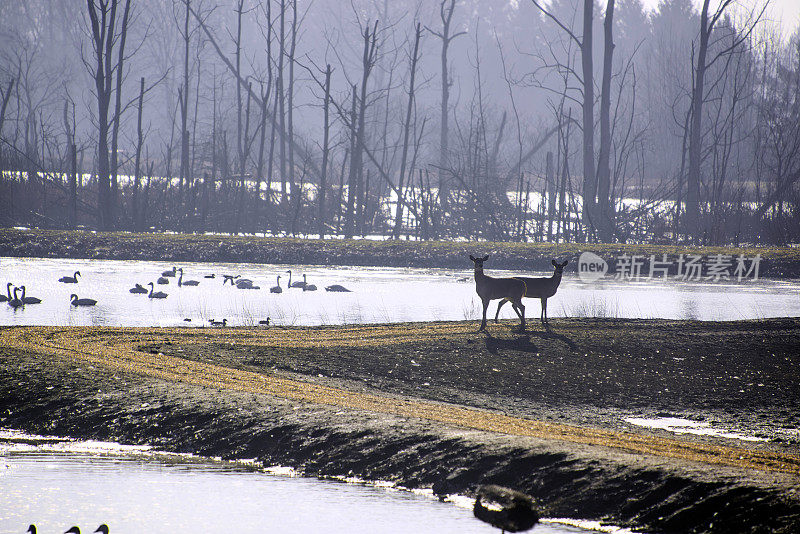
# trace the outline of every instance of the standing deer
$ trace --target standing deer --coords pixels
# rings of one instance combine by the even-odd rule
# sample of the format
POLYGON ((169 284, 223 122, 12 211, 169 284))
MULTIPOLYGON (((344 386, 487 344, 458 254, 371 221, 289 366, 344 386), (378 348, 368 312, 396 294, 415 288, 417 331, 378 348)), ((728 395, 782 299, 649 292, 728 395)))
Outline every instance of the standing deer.
MULTIPOLYGON (((540 318, 544 326, 548 323, 547 312, 547 299, 555 294, 560 284, 564 267, 568 264, 568 259, 560 265, 554 258, 551 262, 555 269, 554 274, 550 277, 539 277, 535 278, 527 277, 519 277, 525 284, 526 290, 524 296, 530 298, 539 298, 541 301, 541 314, 540 318)), ((507 302, 512 301, 512 307, 517 306, 512 299, 504 298, 498 305, 495 322, 498 322, 499 313, 502 306, 507 302)), ((515 310, 519 316, 519 311, 515 310)))
POLYGON ((520 331, 525 331, 525 323, 524 306, 521 299, 526 293, 525 281, 518 278, 495 278, 485 275, 483 271, 483 263, 489 259, 488 254, 482 258, 475 258, 470 254, 470 259, 474 262, 475 272, 476 292, 482 301, 483 309, 482 322, 478 332, 485 330, 487 309, 491 300, 501 299, 510 301, 521 320, 520 331))

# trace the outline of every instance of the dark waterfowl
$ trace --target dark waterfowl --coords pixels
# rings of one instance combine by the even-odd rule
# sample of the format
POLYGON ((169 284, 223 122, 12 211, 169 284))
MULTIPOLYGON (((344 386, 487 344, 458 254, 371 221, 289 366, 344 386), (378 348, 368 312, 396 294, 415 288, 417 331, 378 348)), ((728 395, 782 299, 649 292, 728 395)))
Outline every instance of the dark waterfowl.
POLYGON ((210 321, 211 326, 220 327, 225 327, 227 324, 227 319, 224 318, 222 321, 217 321, 213 319, 208 320, 210 321))
POLYGON ((305 282, 292 282, 292 271, 290 270, 285 271, 289 274, 289 282, 287 286, 287 287, 292 288, 303 288, 305 284, 305 282))
POLYGON ((70 530, 65 531, 65 533, 63 534, 80 534, 80 530, 79 527, 75 526, 74 526, 69 529, 70 530))
POLYGON ((316 291, 317 289, 316 285, 312 284, 308 284, 306 280, 306 274, 303 274, 303 285, 302 287, 303 291, 316 291))
POLYGON ((238 289, 260 289, 260 286, 254 285, 254 284, 251 280, 243 279, 238 281, 237 281, 235 285, 238 289))
POLYGON ((181 268, 177 270, 181 273, 180 274, 178 281, 178 285, 179 287, 184 286, 195 286, 199 285, 199 281, 193 280, 189 280, 183 281, 183 269, 181 268))
POLYGON ((14 285, 10 282, 8 283, 7 284, 7 296, 5 295, 0 295, 0 302, 4 302, 9 301, 12 299, 11 292, 11 287, 14 285))
POLYGON ((8 301, 8 305, 15 309, 24 305, 24 304, 21 299, 19 299, 17 295, 18 289, 17 287, 14 288, 13 297, 8 301))
POLYGON ((167 270, 162 272, 161 275, 163 277, 176 277, 177 268, 174 265, 171 270, 167 270))
POLYGON ((211 273, 213 274, 208 274, 203 277, 209 279, 213 279, 215 278, 215 274, 211 273))
POLYGON ((165 298, 169 295, 161 291, 153 293, 154 287, 154 285, 151 281, 148 285, 150 286, 150 292, 147 296, 151 299, 163 299, 165 298))
POLYGON ((268 316, 266 320, 259 320, 259 323, 257 323, 261 326, 269 326, 270 324, 270 319, 268 316))
POLYGON ((37 534, 37 530, 35 525, 34 524, 30 524, 32 525, 29 525, 27 532, 31 534, 37 534))
POLYGON ((282 293, 282 289, 280 285, 280 280, 281 276, 277 275, 277 285, 270 288, 270 292, 273 293, 282 293))
POLYGON ((102 524, 98 526, 98 528, 93 532, 98 533, 105 534, 109 534, 109 528, 106 524, 102 524))
POLYGON ((129 290, 130 293, 137 294, 146 294, 148 293, 148 289, 137 283, 136 283, 134 287, 130 289, 129 290))
POLYGON ((352 292, 352 291, 339 284, 334 284, 332 285, 324 287, 326 291, 331 292, 352 292))
POLYGON ((37 304, 42 302, 41 299, 34 297, 30 297, 26 296, 26 288, 23 284, 20 288, 22 292, 21 300, 23 304, 37 304))
POLYGON ((70 295, 71 304, 74 306, 92 306, 96 305, 97 301, 93 299, 85 298, 79 299, 75 293, 70 295))
POLYGON ((162 276, 157 279, 157 283, 161 285, 165 285, 169 284, 169 279, 165 277, 162 276))
POLYGON ((77 270, 72 277, 66 276, 61 277, 58 281, 64 283, 78 283, 78 276, 81 276, 81 273, 77 270))

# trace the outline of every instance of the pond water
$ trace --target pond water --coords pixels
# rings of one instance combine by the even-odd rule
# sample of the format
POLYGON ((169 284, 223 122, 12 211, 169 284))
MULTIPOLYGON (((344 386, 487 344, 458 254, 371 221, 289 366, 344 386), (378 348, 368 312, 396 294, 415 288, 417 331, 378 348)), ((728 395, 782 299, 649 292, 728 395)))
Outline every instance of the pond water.
MULTIPOLYGON (((161 301, 127 291, 137 283, 153 282, 173 264, 161 262, 22 258, 0 258, 0 292, 7 282, 26 287, 27 295, 42 298, 42 303, 15 309, 0 302, 0 325, 209 326, 209 321, 226 319, 229 326, 252 326, 269 318, 272 325, 312 325, 479 319, 482 308, 475 292, 472 270, 466 264, 464 270, 360 267, 295 266, 236 263, 182 263, 186 278, 201 282, 195 287, 177 287, 177 278, 169 278, 169 284, 154 286, 169 295, 161 301), (222 282, 225 272, 251 279, 261 289, 238 289, 222 282), (292 270, 293 283, 306 274, 308 282, 317 285, 318 291, 287 290, 288 270, 292 270), (72 293, 99 301, 94 307, 72 307, 69 302, 72 293), (78 284, 59 283, 58 278, 81 271, 78 284), (340 284, 350 289, 350 293, 326 292, 325 286, 340 284), (280 274, 283 291, 279 295, 270 292, 280 274)), ((800 315, 800 281, 748 280, 741 283, 684 282, 673 280, 631 282, 606 279, 592 283, 581 282, 574 272, 566 271, 557 294, 548 301, 549 317, 596 317, 737 320, 800 315)), ((493 271, 487 267, 487 274, 498 276, 546 276, 552 273, 493 271)), ((541 308, 537 299, 525 299, 527 318, 538 318, 541 308)), ((510 305, 502 309, 501 317, 515 317, 510 305)), ((489 315, 493 316, 497 303, 490 304, 489 315)))
MULTIPOLYGON (((145 448, 127 447, 107 443, 49 440, 8 431, 0 431, 0 533, 24 533, 33 522, 41 533, 63 532, 73 525, 79 526, 82 532, 92 532, 102 523, 109 524, 111 534, 224 532, 249 533, 436 533, 488 534, 499 531, 472 517, 471 501, 458 506, 451 502, 442 502, 431 496, 393 488, 273 474, 251 464, 204 460, 178 455, 159 454, 145 448)), ((545 534, 574 533, 582 530, 556 523, 545 523, 535 527, 534 532, 545 534)))

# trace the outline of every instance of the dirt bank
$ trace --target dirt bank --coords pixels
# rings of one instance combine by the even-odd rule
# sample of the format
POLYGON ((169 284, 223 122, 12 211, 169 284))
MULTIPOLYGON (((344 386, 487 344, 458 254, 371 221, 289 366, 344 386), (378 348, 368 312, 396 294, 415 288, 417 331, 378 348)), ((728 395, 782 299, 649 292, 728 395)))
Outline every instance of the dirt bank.
MULTIPOLYGON (((575 260, 584 251, 594 252, 606 260, 613 272, 618 257, 625 255, 637 255, 647 259, 654 254, 659 261, 665 253, 671 262, 681 254, 699 255, 707 260, 719 254, 730 257, 742 255, 748 259, 761 255, 759 275, 763 277, 780 278, 800 278, 800 248, 782 247, 757 248, 753 247, 694 247, 655 245, 597 244, 568 244, 426 241, 428 242, 273 238, 262 237, 143 233, 0 229, 0 256, 164 261, 243 262, 278 264, 340 265, 407 267, 471 268, 469 254, 492 254, 491 268, 533 271, 551 270, 551 258, 575 260)), ((670 267, 670 275, 675 275, 676 263, 670 267)), ((574 263, 567 270, 574 270, 574 263)))
POLYGON ((800 398, 797 376, 800 320, 778 320, 718 323, 671 321, 559 320, 548 333, 535 328, 525 335, 511 333, 509 323, 491 327, 490 336, 475 334, 476 323, 440 323, 347 327, 250 329, 2 328, 0 335, 0 425, 41 433, 151 444, 166 450, 236 458, 258 458, 268 464, 294 465, 311 475, 388 479, 409 487, 431 487, 440 494, 473 492, 478 484, 490 482, 513 486, 534 496, 546 515, 605 520, 658 532, 796 532, 800 526, 800 444, 797 434, 800 398), (686 416, 766 439, 753 442, 650 431, 625 423, 625 416, 686 416))

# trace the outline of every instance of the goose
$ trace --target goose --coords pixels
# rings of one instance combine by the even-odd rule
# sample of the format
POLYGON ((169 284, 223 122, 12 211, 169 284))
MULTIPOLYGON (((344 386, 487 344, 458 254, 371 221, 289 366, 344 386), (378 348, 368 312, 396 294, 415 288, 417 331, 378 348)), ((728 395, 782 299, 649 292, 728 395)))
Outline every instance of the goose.
POLYGON ((103 534, 109 534, 109 528, 106 524, 102 524, 98 526, 98 528, 94 531, 95 533, 99 532, 103 534))
POLYGON ((65 533, 63 534, 80 534, 80 530, 79 527, 75 526, 74 526, 69 529, 70 530, 65 531, 65 533))
POLYGON ((316 291, 317 289, 316 285, 306 283, 306 274, 303 274, 303 285, 302 287, 303 291, 316 291))
POLYGON ((270 324, 270 317, 266 317, 268 318, 265 320, 259 320, 259 323, 257 323, 261 326, 269 326, 270 324))
POLYGON ((136 283, 134 287, 130 289, 129 290, 130 293, 137 294, 147 294, 148 292, 147 288, 144 287, 138 283, 136 283))
POLYGON ((162 276, 157 279, 157 283, 161 285, 164 285, 169 284, 169 279, 165 277, 162 276))
POLYGON ((71 304, 74 306, 92 306, 96 305, 97 301, 93 299, 84 298, 80 299, 78 297, 75 293, 70 295, 71 304))
POLYGON ((285 271, 289 274, 289 282, 287 286, 287 287, 292 288, 302 288, 305 284, 305 282, 292 282, 292 271, 290 270, 285 271))
POLYGON ((77 278, 82 274, 78 271, 76 271, 72 277, 66 276, 64 276, 58 280, 59 282, 66 283, 78 283, 78 279, 77 278))
POLYGON ((0 295, 0 302, 4 302, 9 301, 12 299, 11 294, 11 288, 13 284, 11 282, 7 283, 7 296, 5 295, 0 295))
POLYGON ((176 273, 177 269, 174 265, 171 270, 167 270, 162 272, 161 275, 163 277, 176 277, 176 273))
POLYGON ((280 280, 281 276, 277 275, 277 285, 273 287, 270 288, 270 292, 273 293, 282 293, 282 289, 280 285, 280 280))
POLYGON ((27 531, 25 532, 32 534, 37 534, 37 530, 35 525, 34 524, 30 524, 27 531))
POLYGON ((213 279, 215 278, 215 274, 211 273, 213 274, 208 274, 203 277, 209 279, 213 279))
POLYGON ((221 321, 217 321, 213 319, 208 320, 210 321, 211 326, 220 327, 225 327, 227 323, 227 319, 225 318, 221 321))
POLYGON ((37 304, 42 302, 41 299, 34 297, 26 297, 26 289, 24 285, 23 285, 19 287, 22 291, 22 293, 21 300, 23 304, 37 304))
POLYGON ((154 288, 154 285, 151 281, 148 285, 151 287, 150 292, 147 296, 151 299, 163 299, 169 296, 165 293, 160 291, 155 293, 153 292, 154 288))
POLYGON ((177 270, 180 272, 180 276, 178 280, 178 285, 179 287, 184 286, 195 286, 199 285, 199 281, 193 280, 191 280, 183 281, 183 269, 181 268, 177 270))
POLYGON ((15 309, 24 305, 24 303, 17 296, 18 288, 16 287, 15 286, 13 294, 13 298, 8 301, 8 305, 15 309))
POLYGON ((333 285, 327 286, 326 285, 325 290, 329 292, 352 292, 352 291, 339 284, 335 284, 333 285))

